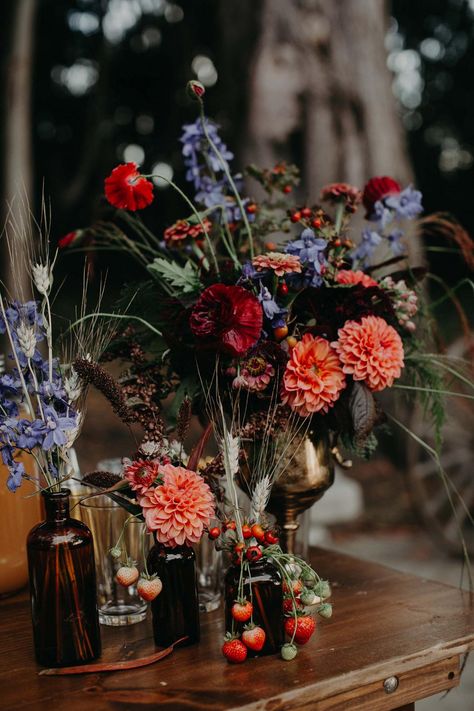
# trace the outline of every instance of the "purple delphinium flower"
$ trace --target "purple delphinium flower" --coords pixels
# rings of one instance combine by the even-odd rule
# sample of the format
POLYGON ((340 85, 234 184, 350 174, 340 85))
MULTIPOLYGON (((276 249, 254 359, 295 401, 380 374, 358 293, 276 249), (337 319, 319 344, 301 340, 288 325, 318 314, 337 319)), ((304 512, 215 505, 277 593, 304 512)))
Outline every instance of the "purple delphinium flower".
POLYGON ((257 297, 261 304, 265 317, 270 321, 273 328, 283 325, 284 321, 284 316, 287 312, 287 309, 280 307, 273 298, 269 289, 261 284, 260 287, 260 291, 257 297))
POLYGON ((10 466, 13 464, 13 447, 8 444, 2 444, 1 449, 0 449, 2 461, 5 465, 10 466))
POLYGON ((399 256, 406 253, 406 247, 401 241, 404 234, 402 230, 393 230, 387 237, 390 247, 392 251, 395 256, 399 256))
POLYGON ((9 467, 9 476, 7 480, 7 486, 10 492, 14 493, 21 485, 23 478, 26 474, 25 469, 23 463, 14 461, 9 467))
POLYGON ((377 232, 369 228, 365 228, 362 232, 362 240, 352 253, 351 255, 354 260, 361 261, 365 267, 369 265, 372 254, 381 243, 384 238, 377 232))
POLYGON ((299 238, 288 243, 285 248, 285 252, 294 256, 298 256, 304 267, 304 271, 302 275, 294 274, 287 279, 293 283, 303 283, 301 284, 317 287, 322 284, 322 268, 327 266, 327 261, 325 255, 325 251, 327 247, 327 241, 322 238, 317 238, 314 233, 310 228, 304 229, 299 238))
POLYGON ((43 420, 39 419, 31 421, 26 419, 21 419, 18 423, 18 427, 19 435, 17 441, 17 446, 22 449, 32 450, 36 446, 41 444, 48 431, 46 426, 43 420))
POLYGON ((395 211, 395 212, 400 219, 413 219, 419 215, 423 210, 422 202, 422 193, 411 186, 408 186, 398 194, 388 196, 384 201, 385 205, 395 211))
MULTIPOLYGON (((202 190, 202 182, 204 177, 209 177, 209 171, 216 175, 223 172, 223 164, 209 144, 205 135, 202 122, 199 117, 194 123, 183 125, 183 133, 180 140, 183 145, 182 153, 187 170, 186 179, 193 183, 197 193, 202 190)), ((234 156, 223 142, 218 133, 218 125, 208 119, 204 121, 210 138, 215 145, 226 162, 232 160, 234 156)))
POLYGON ((54 446, 63 446, 67 441, 66 431, 76 428, 76 417, 74 413, 67 417, 59 415, 52 407, 45 407, 44 412, 47 432, 42 445, 43 449, 47 451, 54 446))

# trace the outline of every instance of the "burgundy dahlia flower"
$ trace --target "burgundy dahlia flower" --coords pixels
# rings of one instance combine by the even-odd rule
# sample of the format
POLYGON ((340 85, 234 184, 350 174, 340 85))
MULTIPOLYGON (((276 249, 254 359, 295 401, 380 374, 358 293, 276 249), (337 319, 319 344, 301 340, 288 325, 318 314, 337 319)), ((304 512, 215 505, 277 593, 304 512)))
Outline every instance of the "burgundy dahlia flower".
POLYGON ((401 187, 399 183, 389 176, 372 177, 365 186, 363 192, 362 199, 364 206, 366 209, 366 217, 368 218, 373 214, 375 203, 390 195, 401 193, 401 187))
POLYGON ((222 284, 214 284, 204 290, 192 311, 190 319, 190 326, 194 335, 208 345, 237 357, 246 353, 257 341, 261 334, 263 319, 262 308, 257 298, 242 287, 222 284))

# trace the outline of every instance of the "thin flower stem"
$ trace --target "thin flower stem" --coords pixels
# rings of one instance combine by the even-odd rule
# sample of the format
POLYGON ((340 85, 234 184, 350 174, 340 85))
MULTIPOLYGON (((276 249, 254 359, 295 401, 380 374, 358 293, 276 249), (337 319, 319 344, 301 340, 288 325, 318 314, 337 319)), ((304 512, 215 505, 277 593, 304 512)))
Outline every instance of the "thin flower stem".
POLYGON ((398 384, 394 384, 392 387, 396 389, 400 389, 411 390, 422 392, 435 393, 444 395, 448 396, 459 397, 467 399, 474 399, 474 395, 470 395, 465 393, 432 388, 427 388, 415 386, 404 385, 398 384))
POLYGON ((111 313, 103 312, 96 312, 92 314, 87 314, 74 322, 74 323, 70 325, 68 331, 75 327, 77 325, 88 319, 98 317, 106 317, 120 319, 131 320, 135 320, 143 324, 153 332, 159 336, 163 336, 162 332, 161 332, 150 324, 149 322, 136 315, 128 315, 111 313))
POLYGON ((241 216, 243 221, 249 238, 250 256, 252 259, 254 256, 254 246, 252 232, 245 208, 244 208, 241 197, 230 172, 227 161, 224 158, 216 145, 211 138, 207 129, 206 118, 204 111, 204 105, 201 99, 199 101, 201 122, 205 136, 210 146, 218 158, 222 166, 223 170, 235 196, 238 205, 241 212, 241 216))

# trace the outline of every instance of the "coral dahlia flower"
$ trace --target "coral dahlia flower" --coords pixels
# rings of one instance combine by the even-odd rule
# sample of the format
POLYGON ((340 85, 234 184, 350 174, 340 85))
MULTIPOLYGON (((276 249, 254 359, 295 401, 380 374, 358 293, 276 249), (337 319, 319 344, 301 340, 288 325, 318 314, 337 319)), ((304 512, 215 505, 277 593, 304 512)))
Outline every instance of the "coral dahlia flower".
POLYGON ((257 298, 248 291, 242 287, 218 283, 206 288, 193 308, 190 319, 190 327, 195 336, 206 344, 235 356, 241 356, 255 345, 261 334, 263 319, 262 308, 257 298))
POLYGON ((277 252, 269 252, 269 253, 255 257, 252 261, 253 266, 259 271, 266 269, 272 269, 278 277, 290 273, 301 273, 302 267, 300 260, 298 256, 277 252))
POLYGON ((331 344, 336 350, 343 365, 344 372, 351 375, 354 380, 365 381, 369 389, 373 391, 380 391, 392 385, 395 379, 399 377, 404 364, 404 353, 402 341, 397 331, 382 318, 374 316, 365 316, 360 322, 348 321, 338 332, 338 341, 331 344))
POLYGON ((282 402, 288 405, 300 415, 305 417, 321 410, 324 414, 333 405, 346 385, 345 378, 339 358, 329 342, 323 338, 305 334, 301 340, 293 348, 283 377, 282 390, 282 402))
POLYGON ((365 186, 363 192, 362 199, 364 206, 366 209, 366 217, 370 218, 374 212, 375 203, 390 195, 399 194, 401 191, 401 187, 399 183, 389 176, 372 177, 365 186))
POLYGON ((321 195, 321 200, 329 202, 334 204, 344 202, 346 211, 349 212, 355 212, 362 199, 362 194, 358 188, 349 184, 343 183, 331 183, 322 188, 321 195))
POLYGON ((142 209, 148 206, 153 200, 153 184, 139 173, 137 163, 130 162, 116 167, 106 179, 104 184, 106 197, 109 203, 118 208, 134 211, 142 209))
POLYGON ((160 467, 160 473, 163 478, 163 484, 148 490, 139 500, 148 530, 155 533, 157 541, 170 547, 174 547, 198 542, 214 514, 214 500, 211 490, 202 477, 193 471, 168 464, 160 467))
POLYGON ((131 489, 139 494, 144 494, 151 486, 155 481, 159 475, 159 466, 157 462, 146 460, 137 460, 132 462, 124 468, 124 476, 129 482, 131 489))
POLYGON ((359 270, 354 271, 350 270, 342 270, 337 273, 336 277, 336 281, 340 284, 347 285, 352 285, 361 284, 366 287, 378 286, 378 283, 368 275, 363 272, 359 270))

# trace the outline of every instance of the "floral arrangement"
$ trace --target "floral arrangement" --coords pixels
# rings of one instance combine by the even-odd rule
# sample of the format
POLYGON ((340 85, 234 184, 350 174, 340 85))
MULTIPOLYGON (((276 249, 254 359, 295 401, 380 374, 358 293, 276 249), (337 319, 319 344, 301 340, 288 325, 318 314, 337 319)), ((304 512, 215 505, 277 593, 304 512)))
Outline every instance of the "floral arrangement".
MULTIPOLYGON (((129 327, 115 343, 139 342, 155 372, 156 401, 174 392, 172 410, 167 413, 171 424, 184 398, 191 398, 195 412, 202 411, 206 388, 213 377, 217 358, 223 387, 236 390, 251 403, 251 411, 264 412, 274 398, 302 418, 311 418, 311 430, 328 433, 358 454, 369 455, 377 445, 374 428, 385 420, 375 394, 387 389, 402 390, 404 395, 419 395, 440 433, 443 416, 442 398, 445 363, 429 352, 431 320, 417 282, 427 270, 409 266, 407 234, 421 224, 422 193, 389 177, 373 177, 362 190, 344 183, 326 185, 316 204, 293 204, 292 193, 299 180, 297 167, 280 163, 271 169, 247 168, 247 176, 257 181, 262 198, 242 197, 243 178, 232 171, 232 154, 219 135, 217 125, 204 115, 202 86, 191 82, 188 91, 201 110, 197 121, 184 126, 181 139, 186 178, 194 192, 194 202, 172 181, 167 181, 181 195, 188 213, 156 237, 135 213, 155 200, 153 179, 161 176, 143 175, 133 162, 115 168, 105 182, 105 197, 117 210, 114 218, 66 235, 61 245, 90 250, 114 248, 127 251, 145 267, 151 279, 135 287, 125 291, 123 305, 128 307, 129 327), (364 206, 366 223, 357 242, 350 220, 364 206)), ((463 252, 472 251, 472 242, 459 225, 444 219, 444 233, 463 244, 463 252)))
MULTIPOLYGON (((50 258, 47 227, 43 230, 38 226, 39 236, 27 232, 23 226, 11 220, 6 231, 11 272, 15 274, 26 274, 30 276, 29 292, 36 294, 33 300, 25 300, 18 280, 18 293, 7 297, 0 293, 0 335, 5 335, 10 351, 8 355, 12 368, 0 377, 0 450, 3 463, 8 467, 9 475, 6 483, 10 492, 16 492, 26 477, 36 486, 53 491, 60 491, 62 483, 72 475, 71 448, 80 432, 84 418, 86 392, 72 364, 73 357, 98 358, 107 345, 111 334, 107 324, 96 312, 89 314, 86 321, 70 325, 59 350, 54 338, 52 312, 53 271, 56 257, 50 258), (26 471, 24 454, 30 455, 33 471, 26 471)), ((86 304, 85 287, 80 312, 85 315, 86 304)))

